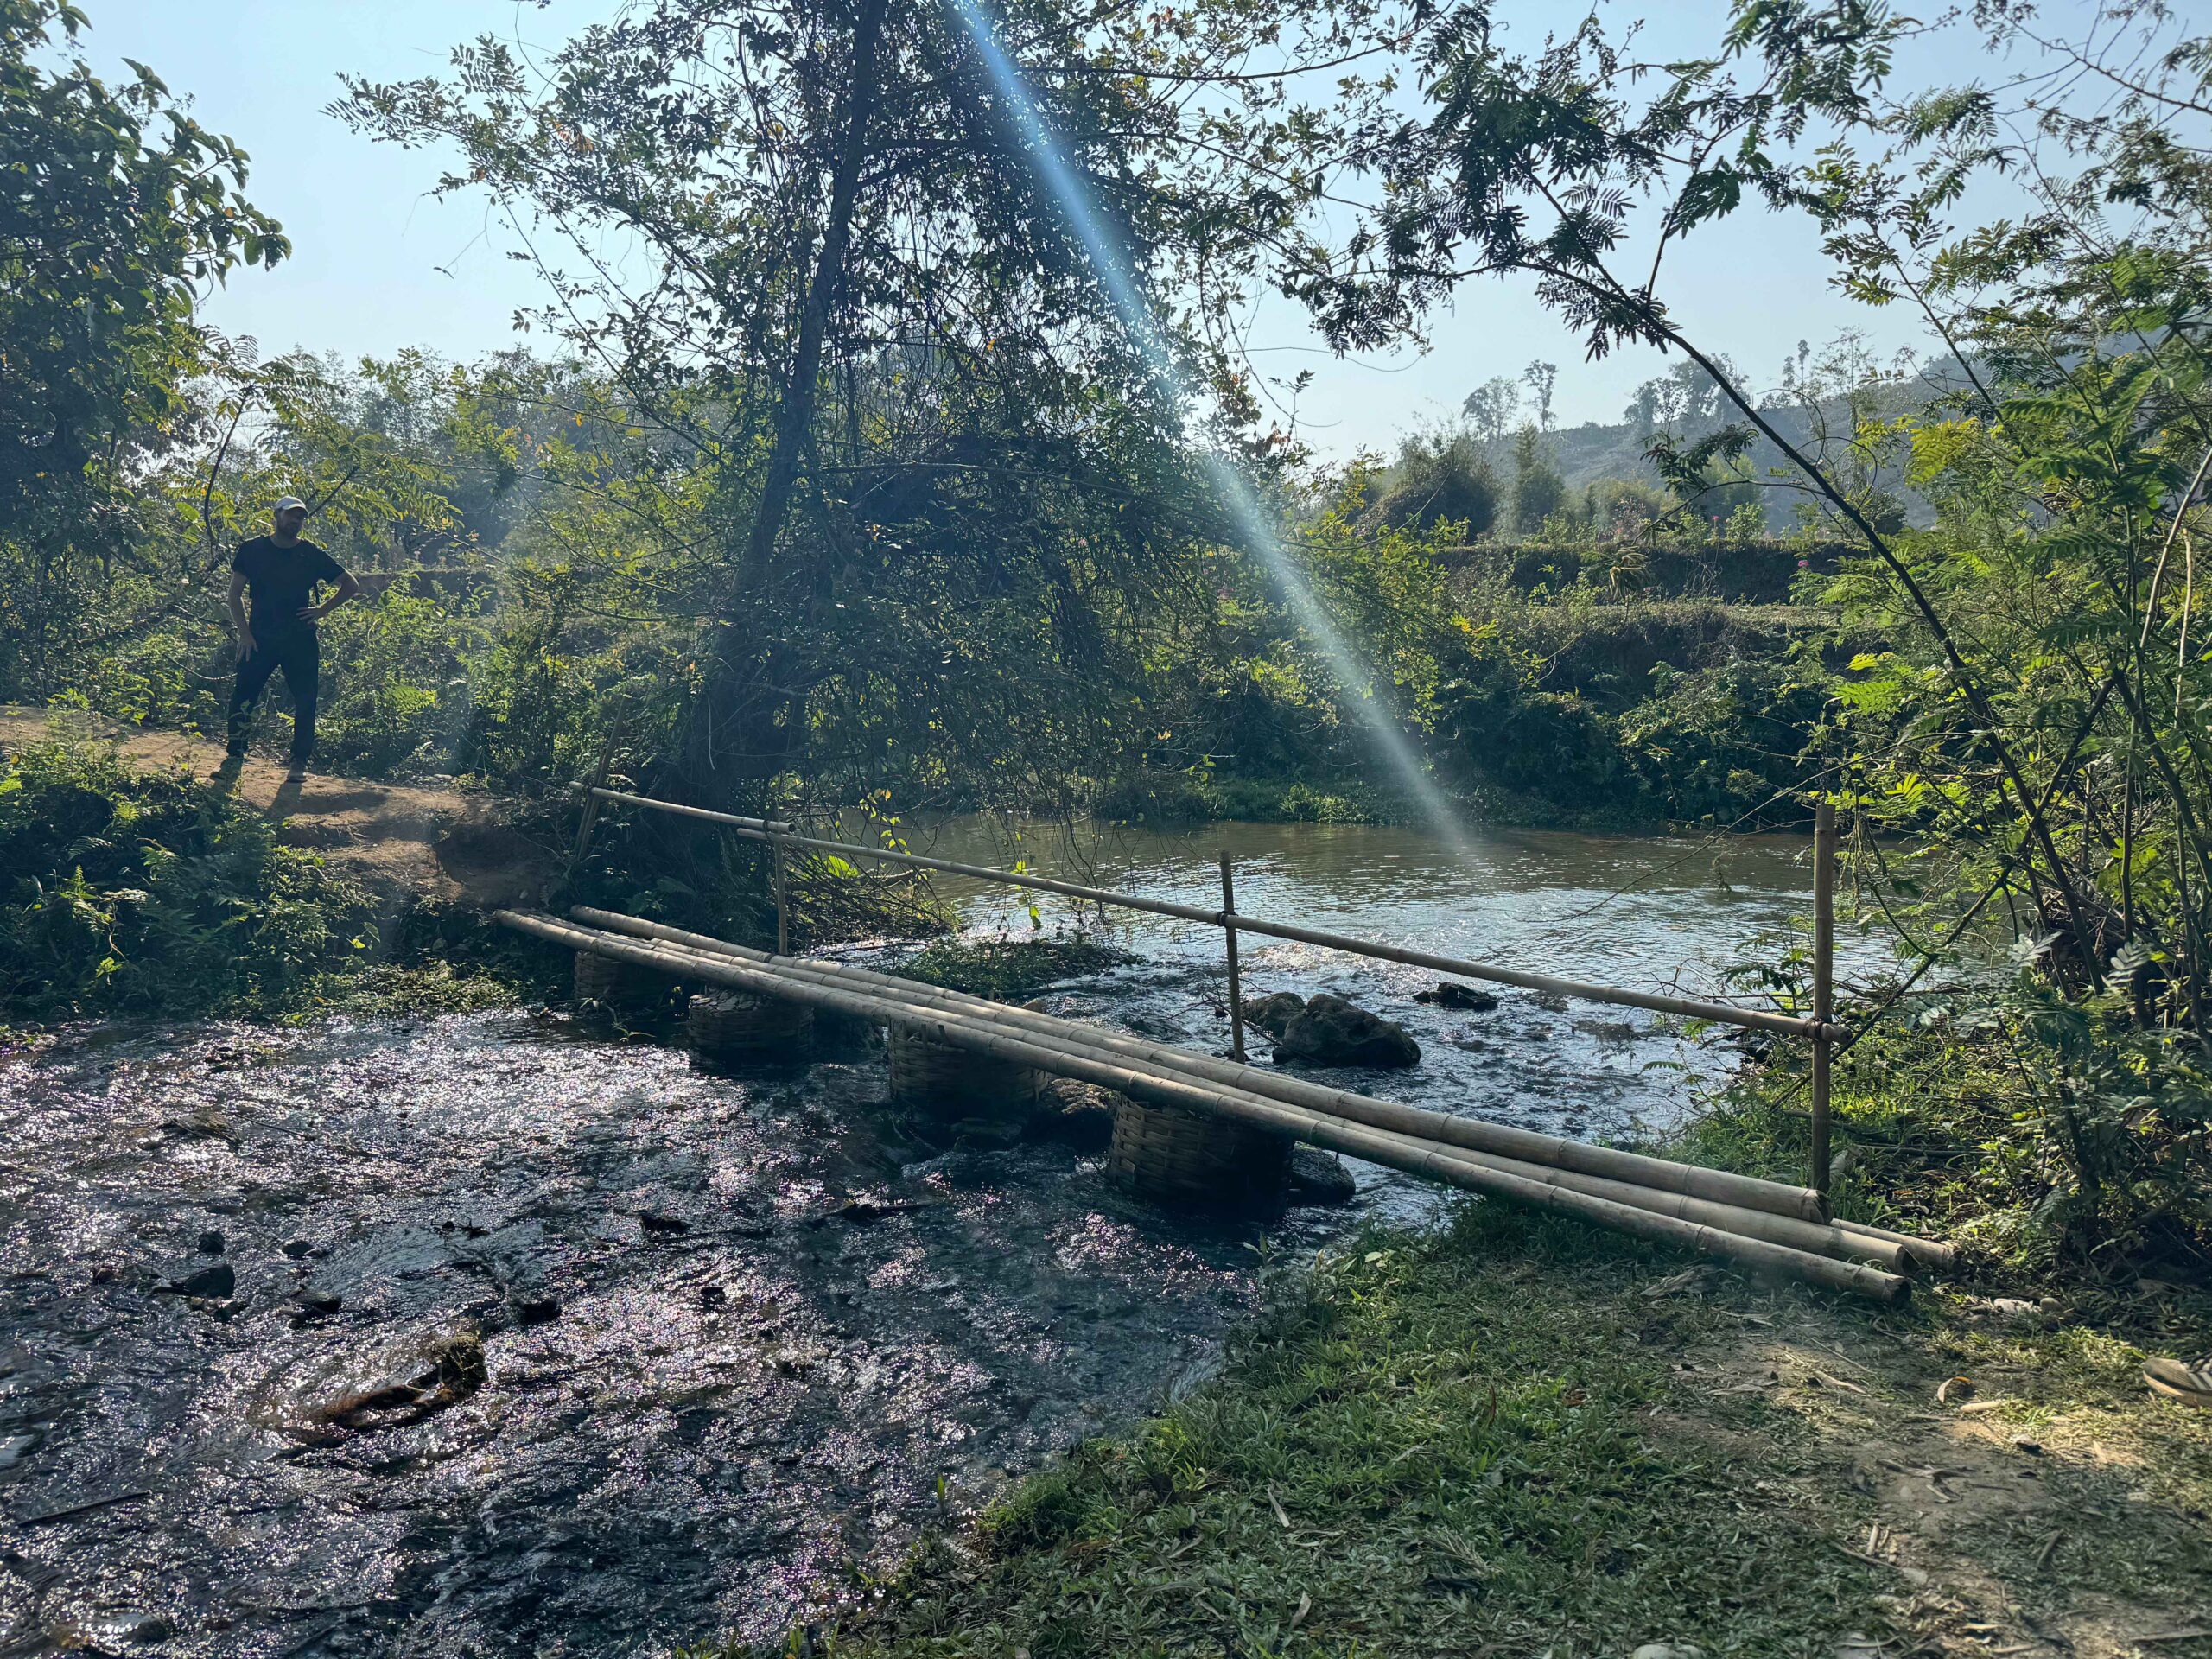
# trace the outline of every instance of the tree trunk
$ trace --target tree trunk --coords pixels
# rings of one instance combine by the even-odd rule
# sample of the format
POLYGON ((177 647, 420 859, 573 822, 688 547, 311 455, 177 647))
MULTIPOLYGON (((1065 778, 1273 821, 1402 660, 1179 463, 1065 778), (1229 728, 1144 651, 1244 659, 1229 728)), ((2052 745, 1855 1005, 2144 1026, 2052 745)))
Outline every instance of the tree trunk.
POLYGON ((796 493, 799 467, 816 410, 825 335, 842 295, 859 177, 867 156, 868 128, 878 99, 877 55, 887 0, 861 0, 854 18, 845 129, 832 177, 830 203, 775 425, 772 445, 759 502, 709 659, 706 683, 690 712, 682 746, 682 769, 691 791, 715 805, 753 804, 744 795, 784 767, 802 719, 794 692, 779 683, 791 670, 790 652, 761 643, 757 626, 775 615, 776 550, 796 493))

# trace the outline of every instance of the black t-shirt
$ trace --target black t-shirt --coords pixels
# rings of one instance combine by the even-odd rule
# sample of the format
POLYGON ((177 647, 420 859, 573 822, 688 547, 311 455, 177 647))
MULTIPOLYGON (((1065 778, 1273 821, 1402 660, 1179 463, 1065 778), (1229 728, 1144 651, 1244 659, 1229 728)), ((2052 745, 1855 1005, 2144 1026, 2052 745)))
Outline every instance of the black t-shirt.
POLYGON ((270 537, 264 536, 241 544, 236 550, 231 569, 245 577, 250 598, 250 626, 257 634, 311 627, 313 624, 297 619, 296 613, 311 603, 315 587, 322 581, 335 582, 343 575, 342 568, 323 550, 302 538, 289 547, 279 547, 270 537))

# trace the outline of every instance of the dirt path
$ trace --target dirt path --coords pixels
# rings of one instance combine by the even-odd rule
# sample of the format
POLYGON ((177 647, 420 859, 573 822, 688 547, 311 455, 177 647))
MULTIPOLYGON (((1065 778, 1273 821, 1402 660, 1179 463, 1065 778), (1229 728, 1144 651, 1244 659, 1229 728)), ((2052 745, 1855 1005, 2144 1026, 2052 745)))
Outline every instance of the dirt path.
MULTIPOLYGON (((491 803, 488 798, 453 790, 391 785, 315 772, 301 784, 287 783, 283 764, 252 754, 238 771, 232 788, 237 798, 276 822, 279 839, 289 845, 315 849, 391 899, 467 897, 453 878, 468 879, 474 870, 442 865, 439 843, 457 828, 478 829, 491 803)), ((124 728, 94 715, 0 704, 0 750, 40 740, 57 730, 115 741, 126 754, 149 766, 181 766, 202 779, 216 775, 226 757, 220 743, 181 733, 124 728)))

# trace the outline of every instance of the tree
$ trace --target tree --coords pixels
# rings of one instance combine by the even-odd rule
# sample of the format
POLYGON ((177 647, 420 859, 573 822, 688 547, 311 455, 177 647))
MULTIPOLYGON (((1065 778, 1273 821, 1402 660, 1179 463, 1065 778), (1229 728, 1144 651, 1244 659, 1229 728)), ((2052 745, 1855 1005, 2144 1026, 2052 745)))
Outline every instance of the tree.
POLYGON ((82 642, 105 563, 130 554, 137 483, 150 462, 197 433, 193 379, 217 366, 208 335, 193 320, 194 292, 242 264, 272 266, 289 251, 278 225, 245 200, 246 156, 227 139, 201 129, 143 64, 121 87, 104 84, 72 48, 86 19, 68 0, 0 0, 0 676, 20 690, 43 687, 54 659, 82 642))
POLYGON ((2002 779, 2006 807, 2030 841, 2037 882, 2056 895, 2065 925, 2097 984, 2095 933, 2077 872, 2060 850, 2048 805, 1993 704, 1988 665, 1977 663, 1905 557, 1815 454, 1790 442, 1711 353, 1688 337, 1656 291, 1669 247, 1751 198, 1781 209, 1805 205, 1804 181, 1786 152, 1815 123, 1872 130, 1885 118, 1877 102, 1903 22, 1874 0, 1738 0, 1717 54, 1672 66, 1652 82, 1592 15, 1530 59, 1500 46, 1487 0, 1472 0, 1430 40, 1427 67, 1434 111, 1427 124, 1406 127, 1377 156, 1388 180, 1378 226, 1363 226, 1341 257, 1317 250, 1291 281, 1340 346, 1379 344, 1474 276, 1527 276, 1595 358, 1632 341, 1680 353, 1715 381, 1745 426, 1674 459, 1684 480, 1698 479, 1710 461, 1743 454, 1754 431, 1772 444, 1809 497, 1872 556, 1940 652, 2002 779), (1654 231, 1642 270, 1623 264, 1637 208, 1649 207, 1654 231))
POLYGON ((1515 435, 1513 451, 1515 471, 1513 499, 1513 527, 1519 535, 1532 536, 1541 531, 1547 520, 1560 512, 1566 505, 1567 492, 1564 480, 1550 461, 1535 426, 1524 424, 1515 435))
POLYGON ((1469 394, 1462 408, 1478 438, 1490 444, 1503 438, 1512 429, 1519 407, 1520 385, 1510 377, 1495 377, 1469 394))
MULTIPOLYGON (((860 649, 842 634, 869 615, 890 530, 882 504, 931 501, 941 531, 957 502, 1020 492, 1020 518, 1077 502, 1087 518, 1142 472, 1158 479, 1154 502, 1198 505, 1183 534, 1219 531, 1219 506, 1193 503, 1170 385, 1179 377, 1208 388, 1226 437, 1256 418, 1259 405, 1234 348, 1233 300, 1323 191, 1350 126, 1377 118, 1387 89, 1362 83, 1357 65, 1393 36, 1368 0, 1308 0, 1264 19, 1230 0, 1102 21, 1028 0, 987 20, 974 8, 664 3, 585 34, 540 67, 489 39, 457 54, 454 80, 350 86, 340 111, 365 131, 395 143, 458 142, 468 159, 447 188, 480 185, 569 239, 587 275, 569 277, 534 234, 524 236, 556 296, 545 319, 591 357, 632 410, 715 480, 713 569, 703 575, 701 674, 676 772, 681 786, 716 799, 760 801, 775 774, 805 766, 817 700, 849 696, 855 663, 900 655, 909 640, 860 649), (1166 337, 1181 376, 1133 349, 990 71, 972 22, 1030 85, 1114 237, 1134 249, 1136 272, 1177 304, 1166 337), (594 235, 610 227, 642 240, 660 262, 653 281, 631 290, 595 266, 594 235), (1300 78, 1325 70, 1332 108, 1302 104, 1300 78)), ((1023 564, 1077 543, 1065 521, 1023 564)), ((1089 582, 1071 569, 1050 580, 1078 594, 1089 582)))
POLYGON ((1497 516, 1498 493, 1494 475, 1474 440, 1463 435, 1408 437, 1402 444, 1392 481, 1376 509, 1382 522, 1392 527, 1426 529, 1446 522, 1461 524, 1469 537, 1489 533, 1497 516))
POLYGON ((1538 430, 1548 432, 1553 423, 1553 401, 1558 372, 1555 365, 1540 360, 1530 362, 1523 372, 1523 379, 1529 387, 1535 406, 1538 430))

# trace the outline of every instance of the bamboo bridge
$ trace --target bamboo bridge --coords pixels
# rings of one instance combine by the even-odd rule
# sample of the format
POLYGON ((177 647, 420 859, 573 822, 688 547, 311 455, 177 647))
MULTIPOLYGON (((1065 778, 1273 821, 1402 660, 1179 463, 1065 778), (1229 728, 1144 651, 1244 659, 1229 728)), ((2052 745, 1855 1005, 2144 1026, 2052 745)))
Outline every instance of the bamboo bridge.
POLYGON ((578 952, 579 975, 592 958, 682 982, 726 987, 755 1007, 791 1005, 890 1031, 893 1060, 924 1047, 988 1068, 1066 1077, 1109 1091, 1118 1103, 1116 1136, 1164 1134, 1196 1150, 1209 1138, 1281 1150, 1296 1141, 1491 1197, 1578 1217, 1632 1236, 1885 1301, 1905 1297, 1912 1274, 1951 1267, 1950 1247, 1830 1217, 1826 1191, 1828 1052, 1847 1032, 1831 1020, 1834 822, 1823 808, 1816 832, 1815 1008, 1810 1016, 1584 982, 1389 945, 1237 913, 1229 861, 1222 859, 1224 905, 1217 911, 1036 876, 802 835, 792 826, 594 787, 577 844, 584 846, 601 800, 691 817, 772 848, 781 948, 772 953, 622 913, 579 906, 565 918, 524 908, 494 912, 501 925, 578 952), (1236 940, 1240 933, 1287 939, 1487 982, 1768 1032, 1812 1044, 1814 1148, 1810 1185, 1799 1186, 1565 1139, 1322 1084, 1244 1060, 1236 940), (1232 1056, 1225 1058, 851 965, 792 957, 788 947, 785 860, 791 851, 894 863, 1222 927, 1230 970, 1232 1056))

